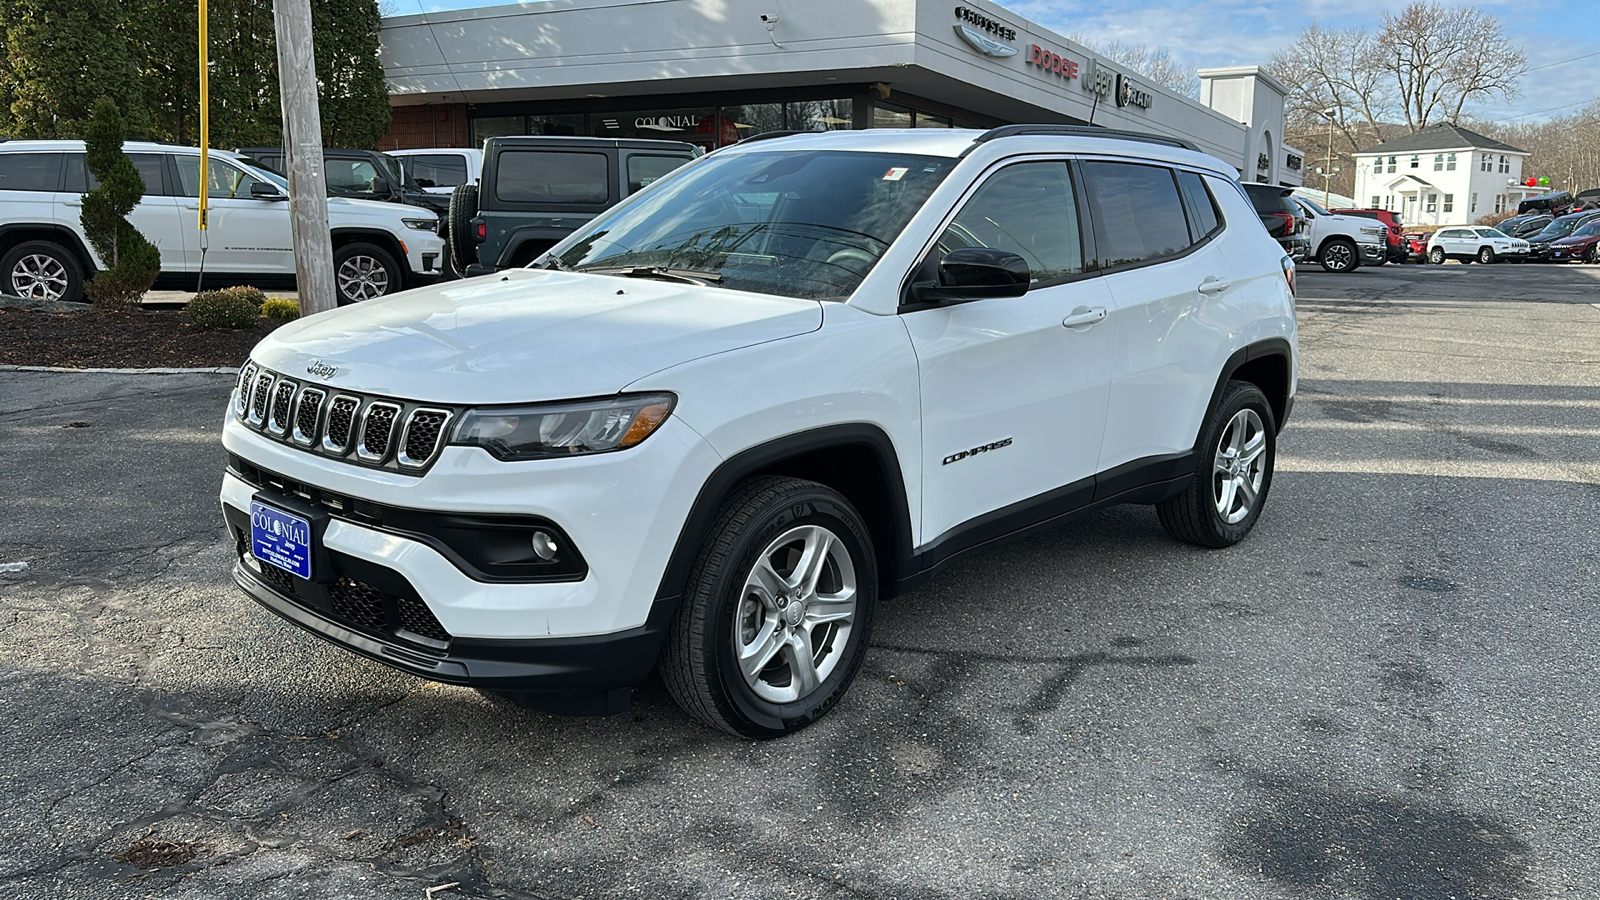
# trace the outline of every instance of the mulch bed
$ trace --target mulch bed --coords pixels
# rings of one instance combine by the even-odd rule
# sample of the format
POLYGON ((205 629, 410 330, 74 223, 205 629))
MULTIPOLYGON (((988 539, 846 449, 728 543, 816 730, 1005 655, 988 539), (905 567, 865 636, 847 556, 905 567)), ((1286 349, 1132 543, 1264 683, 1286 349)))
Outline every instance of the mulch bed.
POLYGON ((235 367, 243 364, 254 345, 282 323, 265 323, 248 330, 199 330, 188 324, 182 311, 138 311, 110 314, 94 312, 52 313, 0 308, 0 364, 85 368, 235 367))

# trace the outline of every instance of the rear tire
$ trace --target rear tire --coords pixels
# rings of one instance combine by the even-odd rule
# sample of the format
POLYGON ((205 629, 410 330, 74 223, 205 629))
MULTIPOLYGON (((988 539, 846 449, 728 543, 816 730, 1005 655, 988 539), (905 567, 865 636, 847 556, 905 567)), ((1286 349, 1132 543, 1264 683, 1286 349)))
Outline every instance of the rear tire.
POLYGON ((0 257, 0 292, 25 298, 69 302, 84 302, 84 271, 76 257, 62 245, 47 241, 24 241, 0 257))
POLYGON ((768 739, 791 733, 819 719, 843 696, 861 664, 870 636, 877 592, 875 555, 865 523, 846 498, 824 485, 788 477, 757 477, 742 483, 724 504, 692 570, 662 654, 660 671, 664 685, 686 712, 707 725, 747 738, 768 739))
POLYGON ((471 184, 461 184, 451 194, 448 213, 450 225, 447 238, 453 265, 458 272, 464 273, 468 266, 478 261, 478 246, 472 231, 471 220, 478 215, 478 186, 471 184))
POLYGON ((1264 393, 1254 383, 1230 381, 1201 431, 1193 479, 1183 492, 1157 505, 1157 513, 1162 526, 1174 539, 1201 547, 1222 548, 1238 543, 1250 532, 1259 517, 1270 488, 1275 460, 1276 424, 1272 408, 1264 393))

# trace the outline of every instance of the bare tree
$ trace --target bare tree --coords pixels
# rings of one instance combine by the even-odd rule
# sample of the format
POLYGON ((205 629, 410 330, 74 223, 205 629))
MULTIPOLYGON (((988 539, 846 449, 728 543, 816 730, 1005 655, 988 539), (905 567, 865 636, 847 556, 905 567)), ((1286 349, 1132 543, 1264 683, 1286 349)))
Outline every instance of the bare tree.
POLYGON ((1069 39, 1111 60, 1137 72, 1153 82, 1195 100, 1199 95, 1199 84, 1196 68, 1175 58, 1166 47, 1153 47, 1143 44, 1124 44, 1120 41, 1100 42, 1080 33, 1069 34, 1069 39))
POLYGON ((1499 20, 1477 8, 1447 6, 1438 0, 1410 3, 1400 14, 1384 13, 1370 65, 1388 74, 1398 96, 1406 124, 1416 131, 1437 120, 1456 121, 1468 102, 1517 96, 1517 83, 1528 68, 1525 53, 1510 43, 1499 20))

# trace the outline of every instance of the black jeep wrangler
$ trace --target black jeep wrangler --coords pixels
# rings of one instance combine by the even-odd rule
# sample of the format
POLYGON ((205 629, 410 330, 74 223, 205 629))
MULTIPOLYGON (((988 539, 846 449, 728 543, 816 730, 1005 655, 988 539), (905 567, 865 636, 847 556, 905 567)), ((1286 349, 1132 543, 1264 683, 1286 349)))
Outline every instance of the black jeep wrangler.
POLYGON ((470 276, 528 264, 573 231, 628 196, 703 153, 697 146, 678 141, 573 137, 511 136, 486 139, 480 185, 460 184, 450 196, 449 221, 467 225, 451 229, 447 237, 454 263, 470 276))

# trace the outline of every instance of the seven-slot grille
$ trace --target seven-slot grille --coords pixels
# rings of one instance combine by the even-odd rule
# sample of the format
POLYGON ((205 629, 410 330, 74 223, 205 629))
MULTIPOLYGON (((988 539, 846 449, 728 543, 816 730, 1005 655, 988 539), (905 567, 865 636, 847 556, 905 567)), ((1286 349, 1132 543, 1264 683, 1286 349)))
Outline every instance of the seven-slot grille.
POLYGON ((448 426, 455 416, 454 410, 389 399, 333 392, 276 375, 251 363, 241 372, 233 408, 235 415, 258 433, 303 449, 358 464, 419 474, 431 464, 448 439, 448 426))

